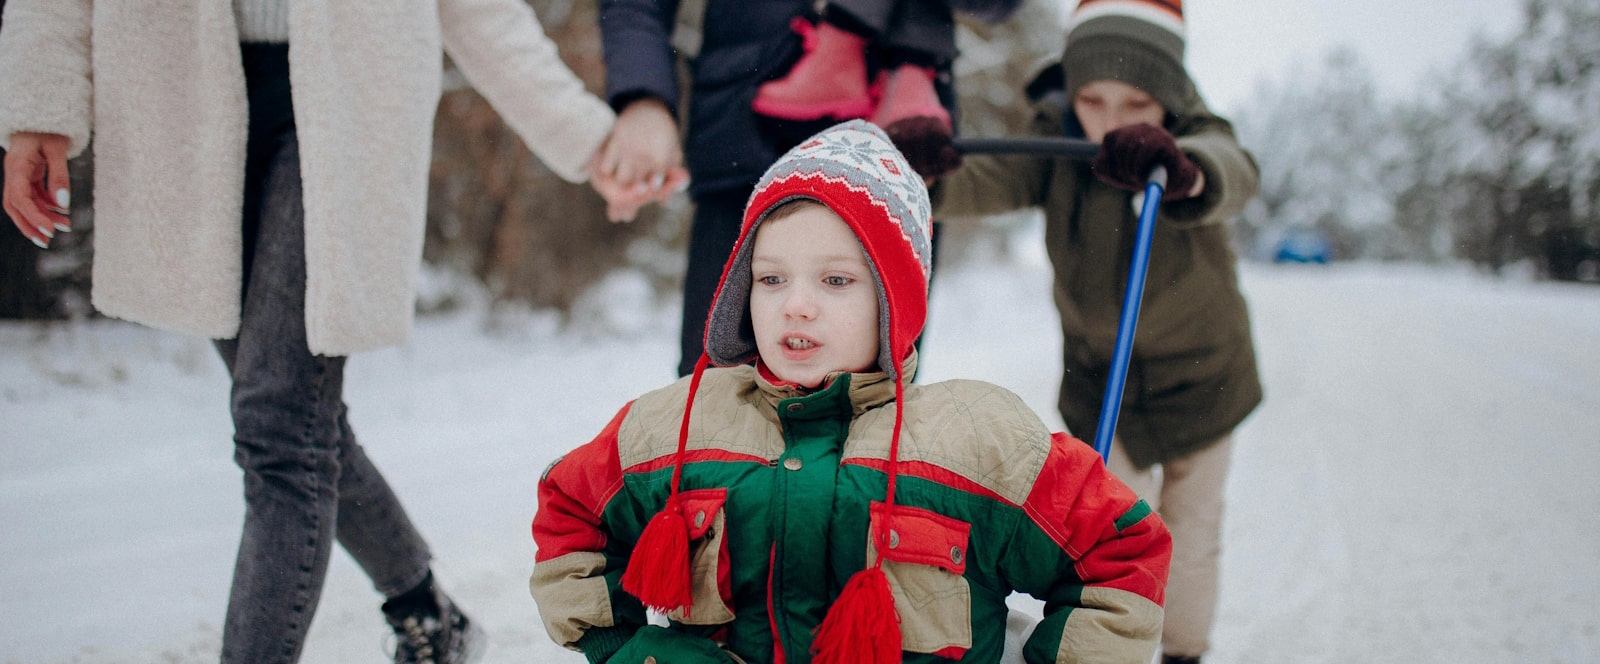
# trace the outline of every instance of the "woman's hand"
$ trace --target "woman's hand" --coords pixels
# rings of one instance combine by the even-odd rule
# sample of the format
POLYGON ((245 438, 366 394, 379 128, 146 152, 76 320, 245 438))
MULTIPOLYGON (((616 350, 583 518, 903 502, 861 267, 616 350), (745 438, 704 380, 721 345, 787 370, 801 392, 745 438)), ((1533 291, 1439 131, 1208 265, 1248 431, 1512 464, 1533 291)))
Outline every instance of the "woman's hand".
POLYGON ((611 173, 595 165, 590 166, 589 183, 605 200, 608 219, 613 222, 631 222, 645 205, 654 202, 664 202, 674 194, 687 188, 689 177, 687 170, 680 166, 670 168, 662 175, 645 184, 624 182, 611 173))
POLYGON ((597 155, 598 159, 591 172, 592 185, 608 202, 608 217, 613 221, 631 221, 641 207, 649 202, 662 201, 687 185, 688 173, 682 166, 682 154, 676 122, 665 103, 653 97, 645 97, 629 103, 618 115, 612 134, 597 155))
POLYGON ((66 155, 70 139, 60 134, 18 132, 11 135, 10 148, 4 158, 4 189, 0 199, 3 209, 24 236, 41 248, 46 248, 56 232, 69 232, 70 184, 66 155))

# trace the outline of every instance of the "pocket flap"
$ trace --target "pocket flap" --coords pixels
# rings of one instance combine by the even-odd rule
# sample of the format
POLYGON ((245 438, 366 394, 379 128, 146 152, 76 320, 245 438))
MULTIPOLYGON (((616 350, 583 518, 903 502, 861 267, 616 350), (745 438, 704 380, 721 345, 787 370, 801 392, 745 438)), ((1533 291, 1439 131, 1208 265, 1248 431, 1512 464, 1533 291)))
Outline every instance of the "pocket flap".
POLYGON ((728 557, 725 505, 728 491, 725 487, 682 491, 678 496, 691 541, 690 563, 693 600, 689 610, 676 609, 666 614, 670 619, 690 625, 718 625, 730 622, 735 618, 731 606, 731 570, 728 557))
POLYGON ((723 508, 727 498, 727 488, 684 490, 678 494, 684 518, 689 528, 690 541, 702 538, 713 525, 718 512, 723 508))
POLYGON ((874 501, 870 506, 871 533, 883 532, 880 528, 887 528, 887 547, 881 550, 885 558, 896 562, 917 564, 938 567, 954 574, 964 574, 971 524, 924 509, 897 505, 892 508, 892 518, 889 518, 889 507, 885 503, 874 501))

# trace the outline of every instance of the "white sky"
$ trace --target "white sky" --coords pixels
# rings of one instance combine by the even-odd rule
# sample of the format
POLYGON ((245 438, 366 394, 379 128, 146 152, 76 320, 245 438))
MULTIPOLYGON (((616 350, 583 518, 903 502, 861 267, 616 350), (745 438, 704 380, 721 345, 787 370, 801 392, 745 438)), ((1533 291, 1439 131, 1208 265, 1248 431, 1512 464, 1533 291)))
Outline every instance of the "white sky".
MULTIPOLYGON (((1394 98, 1423 80, 1432 69, 1444 66, 1464 54, 1475 32, 1502 37, 1515 31, 1521 22, 1521 0, 1346 0, 1339 2, 1300 0, 1194 0, 1184 3, 1188 33, 1187 62, 1209 104, 1226 113, 1242 108, 1258 79, 1281 80, 1303 66, 1316 65, 1327 51, 1340 44, 1353 46, 1376 78, 1381 93, 1394 98)), ((1074 0, 1063 0, 1070 8, 1074 0)))

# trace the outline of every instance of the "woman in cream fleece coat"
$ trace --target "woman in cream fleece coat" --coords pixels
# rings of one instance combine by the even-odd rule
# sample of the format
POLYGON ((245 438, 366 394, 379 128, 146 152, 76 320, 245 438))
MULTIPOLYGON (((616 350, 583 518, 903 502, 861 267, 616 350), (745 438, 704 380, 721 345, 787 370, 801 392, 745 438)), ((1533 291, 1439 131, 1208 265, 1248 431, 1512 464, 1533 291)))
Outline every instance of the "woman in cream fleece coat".
MULTIPOLYGON (((441 87, 440 45, 551 170, 570 181, 584 181, 588 160, 610 131, 613 113, 566 68, 525 4, 517 0, 413 0, 378 3, 296 0, 288 3, 289 42, 293 44, 291 76, 303 173, 307 262, 307 333, 313 353, 341 355, 403 343, 409 333, 422 243, 433 120, 441 87)), ((95 138, 96 186, 95 306, 105 314, 165 329, 216 338, 234 337, 240 320, 241 229, 238 221, 243 189, 247 107, 234 15, 228 3, 150 2, 146 0, 9 0, 0 50, 0 148, 15 131, 64 134, 73 157, 95 138)))
POLYGON ((397 660, 467 661, 480 641, 470 622, 432 583, 427 547, 349 429, 341 394, 344 355, 401 343, 409 334, 423 236, 433 118, 441 87, 441 47, 547 165, 567 180, 584 181, 590 160, 610 133, 614 115, 567 69, 523 0, 399 0, 377 3, 330 0, 160 0, 10 0, 0 34, 0 147, 7 148, 5 207, 20 231, 42 247, 68 223, 67 159, 95 141, 97 190, 93 304, 103 313, 150 326, 214 338, 232 378, 236 460, 244 472, 246 515, 223 638, 223 661, 292 662, 299 657, 335 539, 351 553, 387 600, 383 610, 398 635, 397 660))

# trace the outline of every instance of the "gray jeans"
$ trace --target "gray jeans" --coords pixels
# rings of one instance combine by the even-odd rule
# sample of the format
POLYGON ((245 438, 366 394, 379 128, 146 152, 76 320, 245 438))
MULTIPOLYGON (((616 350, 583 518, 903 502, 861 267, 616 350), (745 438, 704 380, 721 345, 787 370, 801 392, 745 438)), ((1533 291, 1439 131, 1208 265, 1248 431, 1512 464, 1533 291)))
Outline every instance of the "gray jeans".
POLYGON ((428 575, 430 552, 381 474, 369 460, 350 429, 342 396, 344 357, 315 356, 308 351, 305 324, 305 254, 298 144, 291 124, 281 131, 260 133, 252 117, 252 184, 244 217, 247 253, 241 329, 237 338, 215 342, 232 379, 231 411, 235 427, 235 462, 243 470, 246 511, 223 635, 222 662, 296 662, 318 602, 335 538, 349 552, 385 597, 396 595, 419 584, 428 575))

